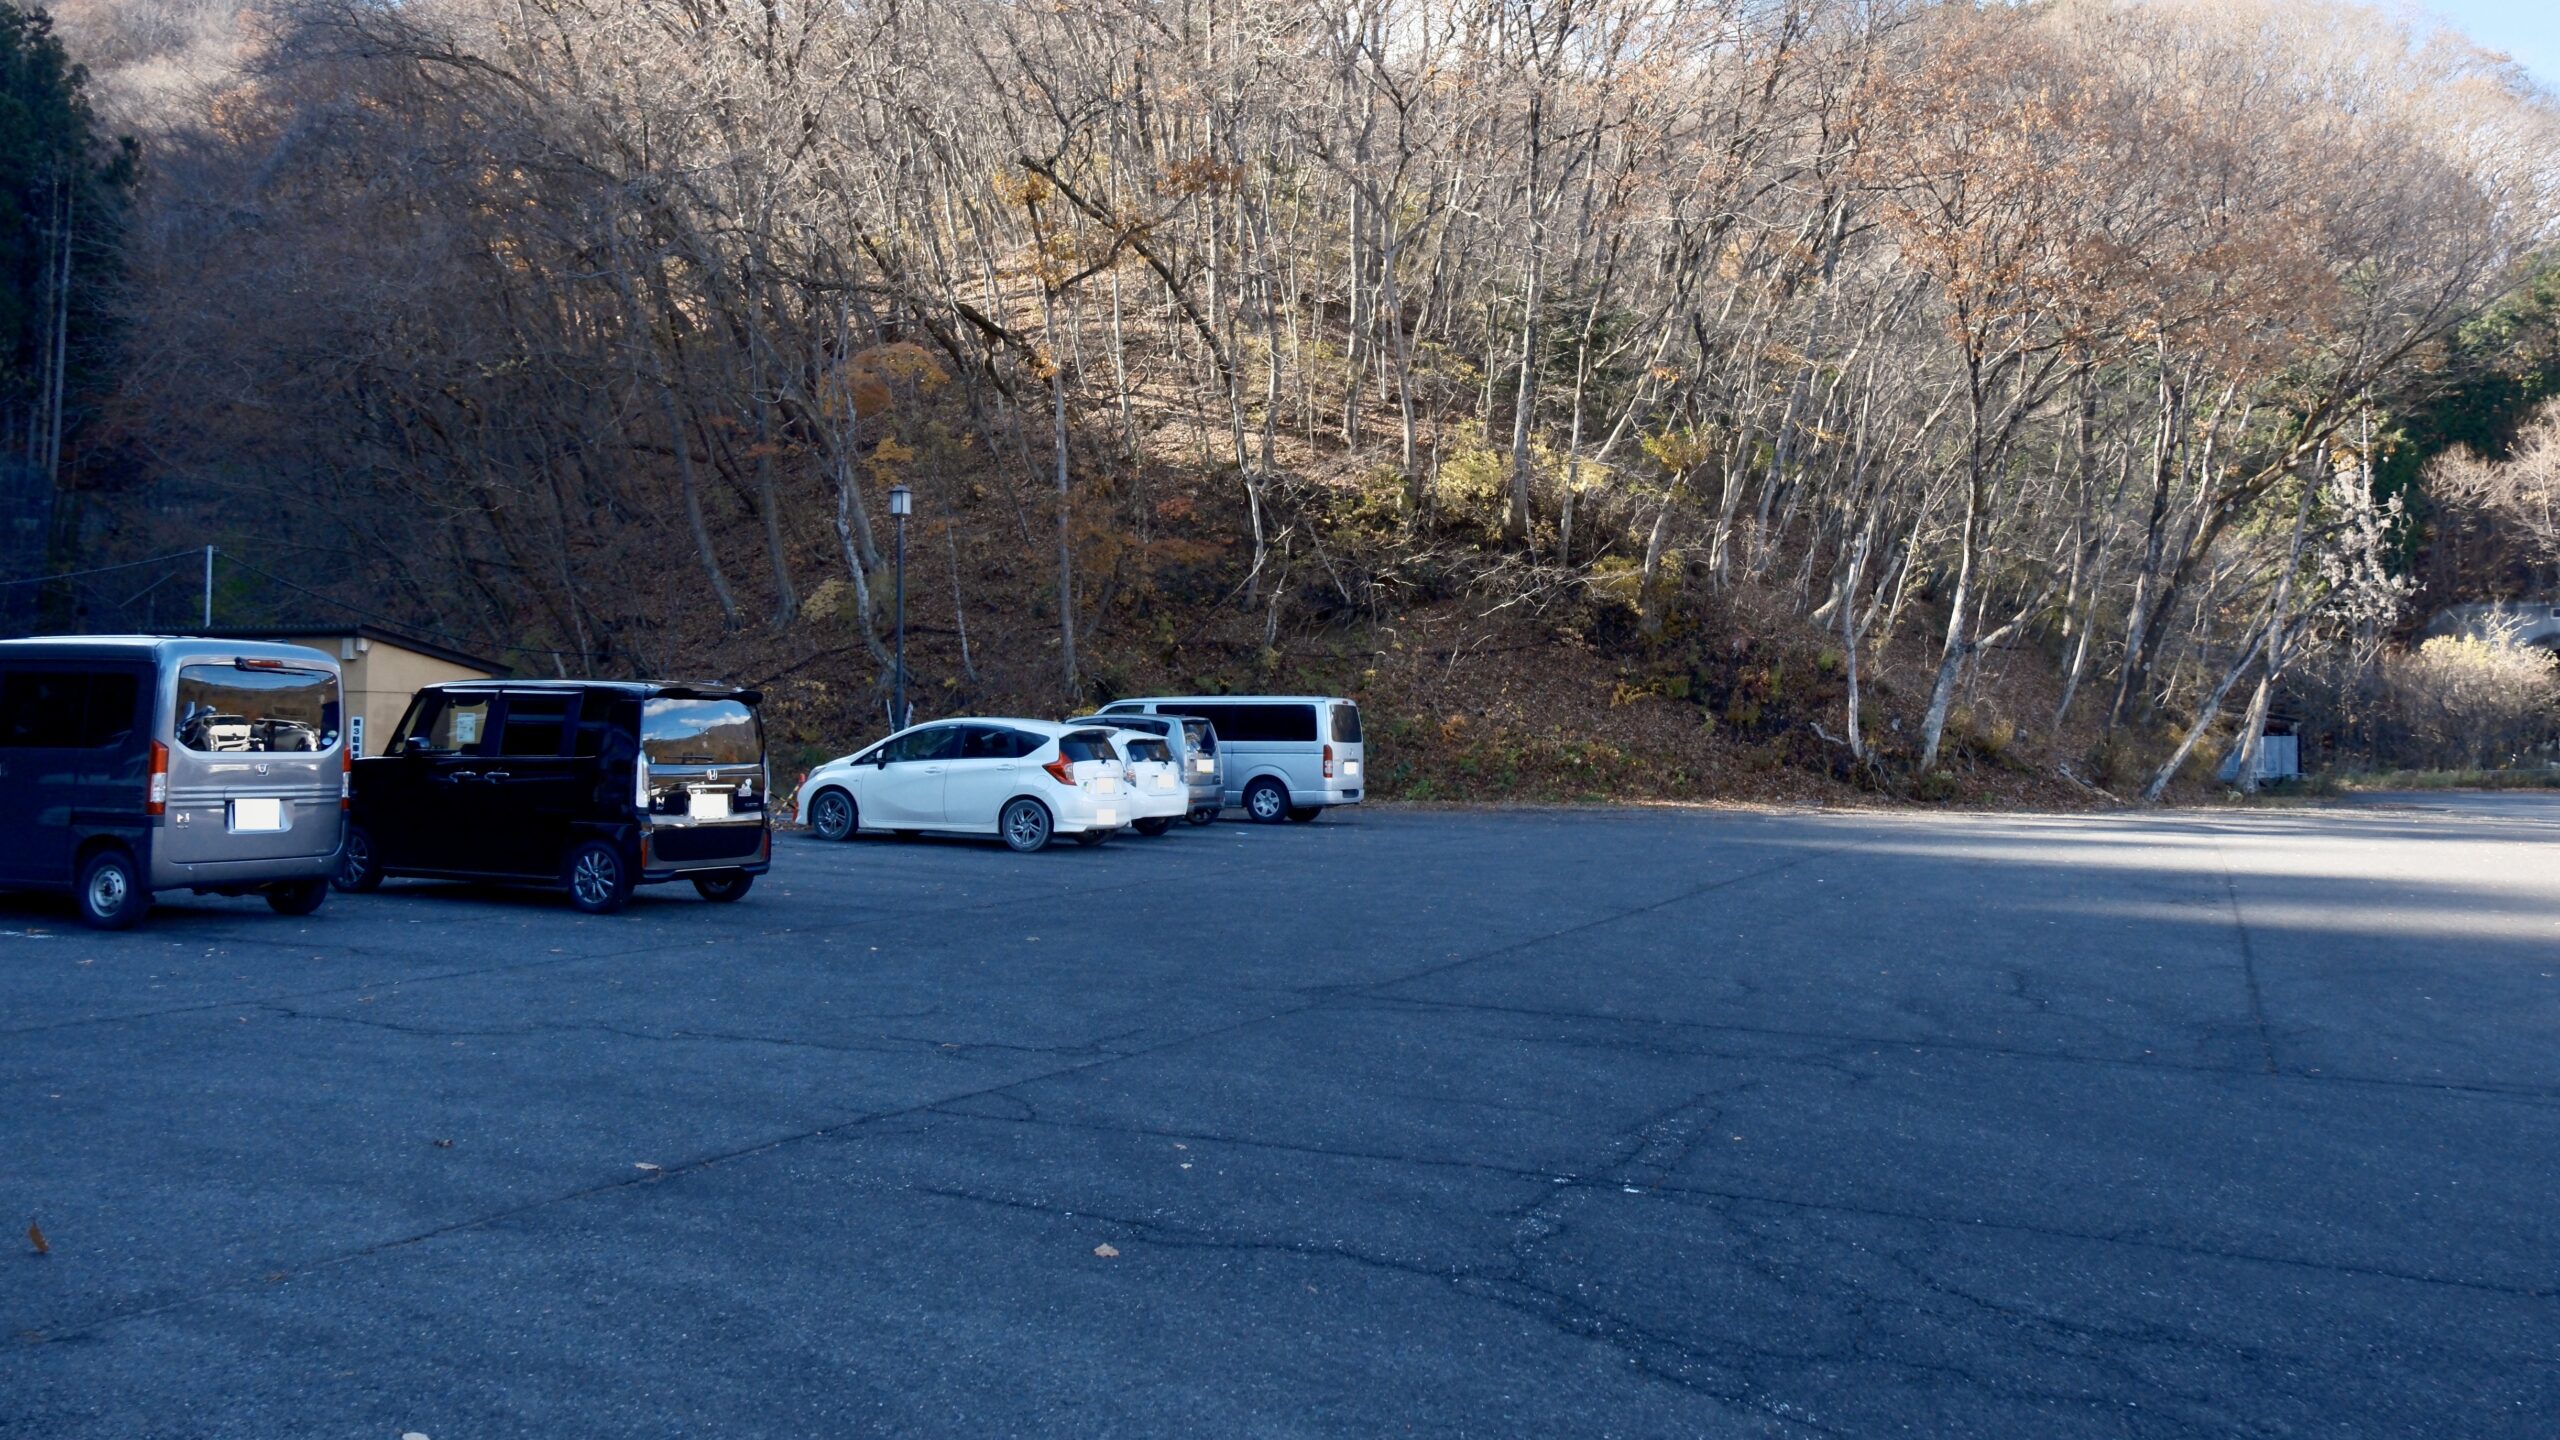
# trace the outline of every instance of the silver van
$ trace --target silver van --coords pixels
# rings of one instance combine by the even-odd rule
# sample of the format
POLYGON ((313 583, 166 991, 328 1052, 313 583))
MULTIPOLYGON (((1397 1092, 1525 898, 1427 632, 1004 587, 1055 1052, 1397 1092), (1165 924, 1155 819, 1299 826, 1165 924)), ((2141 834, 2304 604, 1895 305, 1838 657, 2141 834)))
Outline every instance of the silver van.
POLYGON ((281 914, 308 915, 325 900, 344 831, 349 777, 338 662, 321 651, 285 644, 175 637, 66 637, 0 641, 0 875, 0 888, 70 891, 91 926, 119 930, 140 920, 156 891, 262 895, 281 914))
POLYGON ((1359 803, 1364 793, 1365 756, 1357 704, 1341 697, 1273 696, 1198 696, 1194 697, 1142 697, 1117 701, 1098 711, 1099 719, 1132 714, 1200 717, 1214 725, 1223 773, 1223 806, 1241 806, 1256 822, 1313 821, 1326 807, 1359 803))
POLYGON ((1215 726, 1197 716, 1143 716, 1123 711, 1104 716, 1085 715, 1069 718, 1068 724, 1105 724, 1164 738, 1187 788, 1190 805, 1186 817, 1194 826, 1211 823, 1226 803, 1224 778, 1215 726))

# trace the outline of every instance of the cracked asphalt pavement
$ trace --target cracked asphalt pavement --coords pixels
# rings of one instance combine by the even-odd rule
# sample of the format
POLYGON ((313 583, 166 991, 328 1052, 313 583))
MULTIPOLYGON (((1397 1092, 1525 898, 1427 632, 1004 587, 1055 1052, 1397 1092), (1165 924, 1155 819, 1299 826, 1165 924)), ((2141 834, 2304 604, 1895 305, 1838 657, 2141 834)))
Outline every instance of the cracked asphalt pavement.
POLYGON ((2343 809, 2052 817, 1649 811, 1333 813, 1311 826, 1222 825, 1026 857, 963 842, 779 843, 774 873, 734 907, 648 890, 620 917, 582 919, 553 898, 410 883, 285 920, 254 900, 176 899, 129 935, 88 935, 54 902, 0 900, 0 1431, 45 1440, 919 1435, 2551 1436, 2560 1392, 2560 796, 2403 800, 2343 809))

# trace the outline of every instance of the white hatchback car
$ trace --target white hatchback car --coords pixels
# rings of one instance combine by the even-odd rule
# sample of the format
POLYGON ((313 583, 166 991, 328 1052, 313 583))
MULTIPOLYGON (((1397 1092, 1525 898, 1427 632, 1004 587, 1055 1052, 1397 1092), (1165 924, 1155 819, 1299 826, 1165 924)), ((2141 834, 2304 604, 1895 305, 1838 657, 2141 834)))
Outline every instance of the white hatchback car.
POLYGON ((995 835, 1017 852, 1037 852, 1060 834, 1093 844, 1152 811, 1133 811, 1129 772, 1110 728, 1026 719, 969 718, 913 726, 852 755, 830 761, 811 772, 798 790, 798 813, 821 839, 845 840, 860 832, 903 834, 928 832, 995 835))
POLYGON ((1124 757, 1124 777, 1129 794, 1131 824, 1144 836, 1162 836, 1176 820, 1184 818, 1191 809, 1190 792, 1166 739, 1155 734, 1111 726, 1115 745, 1124 757))

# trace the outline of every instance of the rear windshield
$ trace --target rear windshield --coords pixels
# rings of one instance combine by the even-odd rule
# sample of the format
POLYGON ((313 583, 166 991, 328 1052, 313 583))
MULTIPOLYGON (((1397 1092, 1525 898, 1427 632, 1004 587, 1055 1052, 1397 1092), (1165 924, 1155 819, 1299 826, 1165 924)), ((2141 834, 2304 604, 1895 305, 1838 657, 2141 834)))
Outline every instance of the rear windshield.
POLYGON ((760 729, 755 712, 741 701, 721 699, 652 698, 643 705, 641 736, 642 753, 654 765, 742 765, 759 763, 762 757, 760 729))
POLYGON ((1213 756, 1216 752, 1216 739, 1214 729, 1205 720, 1187 719, 1184 723, 1184 730, 1188 744, 1195 753, 1213 756))
POLYGON ((1331 740, 1344 743, 1360 743, 1362 739, 1360 715, 1356 705, 1345 702, 1334 704, 1331 708, 1331 740))
POLYGON ((1061 738, 1059 742, 1061 757, 1071 762, 1092 761, 1117 761, 1119 757, 1108 735, 1100 731, 1074 732, 1061 738))
POLYGON ((1134 738, 1125 743, 1129 758, 1133 761, 1146 761, 1170 763, 1172 757, 1168 746, 1164 740, 1151 738, 1134 738))
POLYGON ((341 714, 337 679, 326 672, 297 669, 244 668, 235 664, 182 666, 177 683, 174 732, 180 746, 200 753, 325 751, 337 742, 341 714))

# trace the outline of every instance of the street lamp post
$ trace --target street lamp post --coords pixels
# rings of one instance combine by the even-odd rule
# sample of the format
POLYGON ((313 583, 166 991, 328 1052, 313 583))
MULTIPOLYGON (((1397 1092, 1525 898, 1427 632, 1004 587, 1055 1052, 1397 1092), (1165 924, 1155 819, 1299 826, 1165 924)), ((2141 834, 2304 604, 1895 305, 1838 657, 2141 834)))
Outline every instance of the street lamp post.
POLYGON ((905 612, 904 577, 907 519, 912 510, 912 492, 906 485, 895 485, 888 492, 890 512, 896 521, 895 561, 896 573, 896 630, 892 730, 904 728, 908 718, 905 696, 906 673, 905 656, 905 612))

